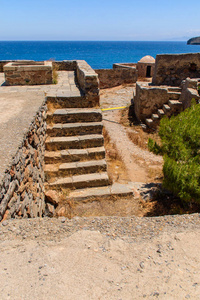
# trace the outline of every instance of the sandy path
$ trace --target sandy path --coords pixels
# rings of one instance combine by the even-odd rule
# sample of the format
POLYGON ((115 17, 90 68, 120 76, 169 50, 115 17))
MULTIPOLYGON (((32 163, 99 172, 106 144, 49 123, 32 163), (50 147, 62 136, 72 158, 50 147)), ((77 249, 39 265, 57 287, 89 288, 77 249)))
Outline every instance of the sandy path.
MULTIPOLYGON (((119 122, 120 118, 120 113, 117 109, 112 111, 103 111, 103 122, 104 126, 108 133, 112 141, 115 145, 126 167, 129 179, 133 182, 148 182, 148 177, 147 170, 145 166, 146 165, 150 164, 154 165, 162 163, 162 158, 142 149, 136 145, 133 144, 128 137, 126 128, 122 126, 119 122)), ((134 87, 125 87, 120 89, 118 88, 110 89, 102 92, 101 99, 101 108, 116 107, 125 106, 130 105, 131 99, 133 96, 134 87)))

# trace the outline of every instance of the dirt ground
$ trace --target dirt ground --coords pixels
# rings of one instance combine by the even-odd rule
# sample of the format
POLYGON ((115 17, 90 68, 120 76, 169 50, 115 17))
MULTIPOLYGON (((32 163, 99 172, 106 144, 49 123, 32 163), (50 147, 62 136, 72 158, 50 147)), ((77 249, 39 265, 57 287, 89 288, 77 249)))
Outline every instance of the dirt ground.
POLYGON ((25 300, 39 299, 44 300, 48 299, 85 300, 92 299, 110 300, 155 299, 177 300, 188 299, 200 299, 200 262, 199 258, 200 236, 200 219, 198 214, 189 216, 148 218, 121 218, 117 217, 97 218, 76 218, 69 220, 62 218, 57 219, 9 220, 0 225, 0 283, 0 299, 25 300))
MULTIPOLYGON (((124 173, 123 175, 119 173, 118 181, 124 181, 128 180, 132 182, 140 182, 147 183, 157 180, 158 177, 160 177, 162 168, 163 161, 162 157, 153 154, 143 147, 143 149, 136 144, 129 138, 131 130, 132 135, 139 135, 134 128, 128 126, 124 126, 121 120, 124 110, 107 110, 103 112, 103 121, 105 130, 110 138, 109 143, 113 143, 117 151, 118 155, 124 163, 124 173), (153 174, 155 169, 157 175, 153 174)), ((128 106, 131 104, 131 100, 133 97, 133 91, 135 90, 135 86, 122 86, 118 87, 104 90, 101 91, 101 106, 103 109, 108 108, 128 106)), ((128 125, 128 120, 127 109, 124 117, 128 125)))
MULTIPOLYGON (((103 117, 105 144, 107 156, 108 168, 108 172, 113 181, 126 184, 128 183, 134 192, 134 211, 134 215, 139 216, 154 216, 172 214, 194 213, 200 211, 200 205, 193 203, 186 205, 181 202, 180 199, 171 194, 167 191, 163 190, 161 185, 163 177, 162 169, 163 167, 163 158, 148 151, 148 139, 151 138, 159 142, 161 142, 157 131, 152 132, 144 131, 138 122, 134 122, 131 127, 128 118, 128 110, 135 91, 135 85, 125 85, 107 89, 101 90, 101 107, 108 110, 103 111, 103 117), (126 107, 122 109, 113 109, 119 107, 126 107)), ((131 213, 133 212, 131 208, 131 213)))

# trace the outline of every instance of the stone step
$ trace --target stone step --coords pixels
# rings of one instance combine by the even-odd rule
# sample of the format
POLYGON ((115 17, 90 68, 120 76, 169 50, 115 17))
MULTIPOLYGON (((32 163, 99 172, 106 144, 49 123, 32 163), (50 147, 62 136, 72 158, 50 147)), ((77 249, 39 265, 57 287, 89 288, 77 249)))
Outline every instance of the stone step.
POLYGON ((180 92, 181 94, 182 89, 178 87, 168 87, 168 91, 171 92, 180 92))
POLYGON ((170 100, 169 99, 168 104, 171 109, 171 114, 176 115, 180 113, 183 109, 183 103, 177 100, 170 100))
POLYGON ((92 188, 81 189, 70 192, 69 196, 67 198, 71 199, 75 201, 81 201, 85 200, 90 199, 94 201, 99 199, 100 198, 105 198, 103 199, 112 198, 129 196, 133 195, 133 191, 126 185, 124 185, 117 183, 115 183, 112 185, 100 187, 92 188))
POLYGON ((76 189, 80 189, 84 188, 93 187, 105 186, 109 185, 109 180, 108 176, 106 172, 102 173, 96 173, 80 175, 77 175, 69 177, 60 178, 48 184, 49 188, 56 189, 63 188, 76 189))
POLYGON ((83 109, 75 108, 77 109, 71 108, 68 109, 58 109, 53 112, 48 112, 47 115, 47 123, 69 123, 88 122, 101 122, 102 120, 102 114, 100 109, 88 108, 81 108, 83 109))
POLYGON ((85 108, 92 107, 93 103, 90 102, 92 101, 88 101, 84 96, 74 96, 52 95, 48 94, 50 95, 47 95, 46 100, 47 106, 52 108, 53 107, 57 109, 62 108, 85 108))
POLYGON ((82 96, 74 96, 52 95, 49 94, 46 98, 47 104, 47 106, 52 108, 53 107, 57 109, 62 108, 90 108, 94 107, 94 103, 93 102, 88 100, 86 97, 82 96))
POLYGON ((91 122, 89 123, 72 123, 62 124, 58 123, 53 125, 53 126, 48 125, 47 128, 47 132, 48 136, 69 136, 78 135, 97 134, 102 134, 103 124, 102 122, 91 122))
POLYGON ((91 135, 74 136, 64 137, 49 137, 46 139, 45 146, 46 150, 50 151, 54 151, 68 149, 79 149, 88 148, 99 147, 103 146, 104 142, 104 140, 103 135, 98 134, 95 134, 91 135))
POLYGON ((157 127, 159 125, 160 119, 158 114, 152 114, 151 118, 153 121, 153 128, 157 127))
POLYGON ((83 149, 73 149, 57 151, 45 151, 45 155, 44 159, 46 164, 62 163, 67 162, 73 162, 86 160, 99 159, 104 159, 105 157, 105 149, 102 145, 102 147, 89 148, 83 149))
POLYGON ((165 114, 163 110, 164 109, 158 109, 158 114, 161 119, 165 114))
POLYGON ((169 105, 168 104, 164 104, 163 106, 163 110, 166 116, 170 116, 171 114, 171 109, 169 105))
POLYGON ((71 176, 72 175, 85 174, 92 173, 105 172, 107 168, 107 165, 105 160, 93 160, 89 161, 77 162, 63 163, 59 165, 51 164, 49 164, 45 165, 44 172, 45 172, 46 180, 47 180, 51 177, 71 176))
POLYGON ((157 114, 152 114, 151 118, 152 118, 153 121, 159 121, 159 115, 157 114))
POLYGON ((145 123, 146 123, 148 127, 153 128, 154 126, 153 125, 154 121, 150 118, 146 118, 145 123))
POLYGON ((181 94, 181 92, 168 92, 169 100, 171 99, 176 100, 178 100, 180 98, 181 94))

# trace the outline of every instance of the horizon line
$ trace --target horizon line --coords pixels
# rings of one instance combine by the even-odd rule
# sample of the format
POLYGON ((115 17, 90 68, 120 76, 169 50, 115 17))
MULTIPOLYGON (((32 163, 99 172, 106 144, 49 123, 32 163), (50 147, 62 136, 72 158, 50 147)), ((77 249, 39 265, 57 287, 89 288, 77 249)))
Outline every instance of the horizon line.
POLYGON ((188 40, 0 40, 0 42, 185 42, 188 40))

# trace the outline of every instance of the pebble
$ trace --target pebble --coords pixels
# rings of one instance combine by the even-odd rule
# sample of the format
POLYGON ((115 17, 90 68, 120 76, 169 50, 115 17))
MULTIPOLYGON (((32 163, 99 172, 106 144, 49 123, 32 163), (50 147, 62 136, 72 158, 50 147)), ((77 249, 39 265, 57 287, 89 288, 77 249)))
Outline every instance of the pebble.
MULTIPOLYGON (((185 232, 185 230, 192 230, 199 227, 200 223, 199 214, 192 214, 188 215, 165 216, 148 218, 149 217, 142 217, 142 218, 133 216, 131 217, 90 217, 86 218, 76 217, 70 220, 63 217, 61 219, 53 218, 18 219, 5 220, 0 223, 0 240, 4 240, 10 238, 20 238, 27 239, 42 238, 51 240, 52 239, 58 239, 62 238, 64 234, 68 236, 80 230, 87 230, 98 231, 102 234, 110 237, 112 239, 127 237, 134 239, 141 239, 141 240, 154 238, 161 234, 160 228, 163 228, 162 232, 174 232, 175 237, 177 232, 185 232)), ((170 243, 168 243, 167 248, 173 251, 175 247, 170 243)), ((163 250, 159 244, 156 251, 160 254, 163 250)))
POLYGON ((2 224, 3 226, 7 226, 8 225, 8 221, 3 221, 2 224))

